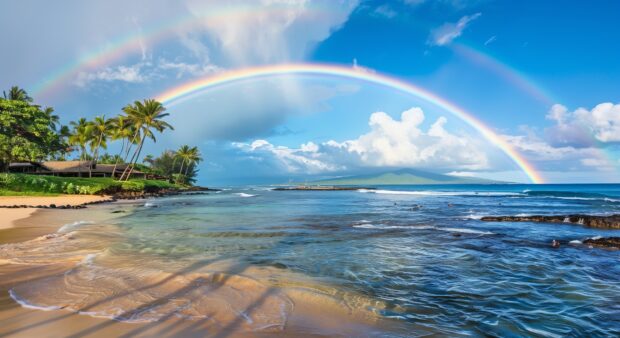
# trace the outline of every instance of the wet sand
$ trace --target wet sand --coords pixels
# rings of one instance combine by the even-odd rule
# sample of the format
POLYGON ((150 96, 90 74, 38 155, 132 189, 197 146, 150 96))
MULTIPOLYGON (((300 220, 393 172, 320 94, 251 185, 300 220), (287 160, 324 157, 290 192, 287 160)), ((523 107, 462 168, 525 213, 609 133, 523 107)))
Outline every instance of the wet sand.
MULTIPOLYGON (((236 262, 219 262, 215 264, 206 264, 195 271, 181 272, 168 276, 164 274, 141 280, 141 288, 136 288, 112 283, 104 299, 96 299, 94 303, 113 301, 127 313, 138 313, 146 305, 170 302, 170 295, 180 294, 179 298, 187 297, 185 289, 200 295, 211 294, 210 301, 204 302, 201 310, 212 315, 193 319, 179 318, 177 311, 169 311, 155 321, 131 323, 79 314, 75 310, 84 308, 84 304, 72 302, 73 292, 66 292, 68 304, 61 309, 46 311, 21 306, 9 296, 9 289, 16 289, 23 294, 42 292, 43 300, 53 290, 60 290, 67 280, 67 270, 75 271, 88 253, 82 250, 75 255, 62 260, 47 259, 45 253, 27 257, 32 262, 21 264, 8 264, 7 260, 0 260, 0 337, 132 337, 136 336, 179 337, 297 337, 367 336, 377 332, 386 323, 379 323, 376 316, 365 308, 368 302, 360 299, 360 307, 355 306, 357 299, 346 306, 332 296, 337 290, 327 288, 322 292, 317 292, 315 287, 308 288, 308 280, 303 276, 291 276, 288 272, 250 266, 241 266, 236 262), (230 298, 236 298, 237 304, 241 304, 245 310, 238 315, 222 310, 227 307, 212 305, 219 301, 226 305, 230 298), (149 294, 149 302, 131 303, 133 299, 146 297, 140 289, 159 292, 167 297, 151 299, 154 294, 149 294), (284 305, 287 312, 283 322, 264 318, 263 314, 281 310, 284 305), (257 331, 253 330, 262 319, 273 328, 257 331), (199 289, 194 282, 205 283, 206 290, 199 289), (274 281, 269 284, 255 282, 267 280, 274 281), (178 282, 186 279, 192 283, 178 282), (214 292, 208 290, 220 289, 214 292)), ((62 226, 79 220, 96 219, 97 213, 109 215, 116 203, 75 210, 42 209, 36 211, 28 218, 16 220, 13 227, 0 230, 0 244, 13 243, 18 246, 29 242, 48 241, 50 248, 56 239, 46 235, 54 233, 62 226)), ((119 260, 111 262, 114 273, 108 277, 118 277, 115 271, 122 271, 126 262, 119 260)), ((114 229, 106 228, 110 235, 110 241, 114 240, 114 229)), ((131 269, 130 273, 122 278, 131 279, 131 269)), ((106 243, 92 243, 96 246, 106 243)))

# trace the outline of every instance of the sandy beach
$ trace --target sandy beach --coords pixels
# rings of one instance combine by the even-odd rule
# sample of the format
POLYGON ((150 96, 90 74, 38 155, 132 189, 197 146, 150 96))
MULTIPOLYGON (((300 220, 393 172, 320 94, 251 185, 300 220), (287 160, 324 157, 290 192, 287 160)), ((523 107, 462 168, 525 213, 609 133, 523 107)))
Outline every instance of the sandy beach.
MULTIPOLYGON (((275 278, 281 273, 278 269, 259 269, 230 262, 206 265, 197 270, 170 276, 158 275, 149 280, 143 279, 147 290, 158 290, 181 294, 190 286, 178 282, 187 279, 214 278, 222 294, 212 294, 213 301, 222 302, 225 298, 235 302, 237 292, 244 292, 246 299, 240 302, 254 301, 261 313, 282 311, 273 302, 281 297, 289 299, 291 312, 284 330, 276 329, 253 332, 252 326, 241 317, 224 313, 213 314, 215 318, 208 318, 190 320, 171 314, 153 322, 124 322, 79 313, 70 307, 58 309, 45 309, 32 307, 27 303, 19 304, 8 292, 16 288, 22 293, 20 286, 42 283, 36 290, 56 289, 55 283, 62 282, 67 271, 75 269, 87 259, 88 253, 84 248, 58 259, 48 255, 46 250, 54 246, 54 235, 65 225, 84 220, 106 223, 115 217, 122 217, 123 213, 110 212, 132 207, 132 202, 120 202, 89 206, 85 209, 37 209, 33 208, 13 209, 1 209, 4 228, 0 228, 0 246, 7 243, 11 248, 0 248, 16 253, 0 260, 0 337, 129 337, 137 336, 178 337, 267 337, 328 336, 346 331, 354 335, 376 328, 374 321, 367 312, 353 313, 328 297, 307 292, 298 286, 271 288, 253 280, 275 278), (208 271, 238 271, 233 274, 215 275, 208 271), (26 261, 12 260, 26 252, 26 261)), ((77 204, 100 201, 100 196, 78 196, 74 198, 60 197, 38 198, 2 198, 2 205, 26 204, 71 203, 77 204)), ((142 298, 140 290, 119 288, 131 292, 118 300, 112 295, 96 302, 119 302, 118 306, 123 306, 125 299, 142 298)), ((108 245, 106 237, 101 237, 103 242, 84 237, 84 243, 92 243, 97 250, 108 245)), ((102 228, 103 232, 110 235, 109 241, 115 241, 114 226, 102 228)), ((113 263, 117 268, 126 265, 122 259, 113 263)), ((79 237, 69 241, 74 244, 82 243, 79 237)), ((217 312, 218 308, 206 302, 206 306, 217 312)), ((135 303, 136 310, 141 309, 140 303, 135 303)), ((133 205, 143 206, 142 201, 133 205)))
POLYGON ((0 229, 5 229, 13 227, 16 221, 24 219, 30 216, 37 211, 37 206, 48 206, 52 205, 59 206, 75 206, 92 203, 112 201, 112 197, 108 196, 86 195, 61 195, 57 196, 0 196, 0 221, 0 229), (20 206, 25 205, 30 207, 24 208, 6 208, 16 205, 20 206))

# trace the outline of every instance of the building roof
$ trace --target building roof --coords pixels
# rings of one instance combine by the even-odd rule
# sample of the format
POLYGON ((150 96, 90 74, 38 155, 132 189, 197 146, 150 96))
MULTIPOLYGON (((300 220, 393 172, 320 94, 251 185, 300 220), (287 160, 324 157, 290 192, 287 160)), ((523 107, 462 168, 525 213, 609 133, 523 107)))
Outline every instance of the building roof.
POLYGON ((92 165, 93 161, 48 161, 40 163, 42 167, 52 172, 76 173, 79 172, 87 172, 92 165))

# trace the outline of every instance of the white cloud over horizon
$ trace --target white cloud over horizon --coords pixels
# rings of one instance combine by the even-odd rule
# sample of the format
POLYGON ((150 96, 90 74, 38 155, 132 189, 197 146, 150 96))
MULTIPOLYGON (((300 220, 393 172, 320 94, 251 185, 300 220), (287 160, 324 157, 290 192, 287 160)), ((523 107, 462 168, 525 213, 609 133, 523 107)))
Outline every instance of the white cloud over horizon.
POLYGON ((376 112, 370 115, 368 123, 370 130, 357 138, 340 142, 333 140, 321 143, 307 142, 295 148, 274 145, 267 141, 261 139, 248 143, 235 143, 235 146, 252 156, 261 160, 279 163, 282 168, 289 172, 304 172, 314 174, 349 170, 358 168, 387 167, 447 168, 473 170, 485 169, 489 166, 486 154, 477 147, 475 139, 467 135, 458 135, 448 132, 444 127, 447 122, 446 117, 440 117, 425 130, 420 128, 425 118, 423 110, 415 107, 401 113, 400 119, 395 119, 383 112, 376 112))
POLYGON ((565 106, 558 104, 553 105, 551 109, 547 115, 547 119, 555 122, 555 125, 546 130, 546 134, 554 144, 565 145, 572 145, 576 147, 589 147, 594 145, 599 142, 605 144, 616 143, 620 143, 620 104, 614 104, 610 102, 605 102, 597 105, 590 110, 583 108, 579 108, 571 112, 565 106))

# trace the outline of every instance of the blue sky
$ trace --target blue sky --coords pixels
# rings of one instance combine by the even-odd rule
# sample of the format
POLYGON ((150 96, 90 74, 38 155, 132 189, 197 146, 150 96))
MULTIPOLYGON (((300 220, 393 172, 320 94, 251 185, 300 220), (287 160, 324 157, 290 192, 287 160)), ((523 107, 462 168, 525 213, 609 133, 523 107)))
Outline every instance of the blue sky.
MULTIPOLYGON (((289 63, 329 63, 392 76, 418 85, 471 112, 527 159, 547 182, 620 182, 620 33, 618 1, 512 1, 472 0, 316 1, 302 0, 164 1, 46 2, 27 0, 2 3, 1 22, 3 50, 0 54, 0 87, 19 85, 32 92, 46 78, 71 64, 74 70, 52 81, 51 89, 33 93, 36 102, 54 107, 64 123, 82 116, 113 115, 132 100, 146 98, 197 78, 257 65, 289 63), (104 57, 89 59, 85 56, 104 50, 116 51, 117 41, 133 36, 123 53, 101 53, 104 57), (189 22, 193 25, 170 25, 163 29, 167 22, 189 22), (153 38, 152 30, 163 31, 160 38, 153 38)), ((200 184, 273 183, 410 167, 448 173, 526 182, 527 178, 509 158, 459 118, 419 98, 359 81, 329 77, 287 76, 235 83, 204 92, 169 109, 175 131, 160 136, 146 151, 154 153, 186 143, 199 145, 206 159, 201 166, 200 184)), ((108 151, 117 152, 115 144, 108 151)))

